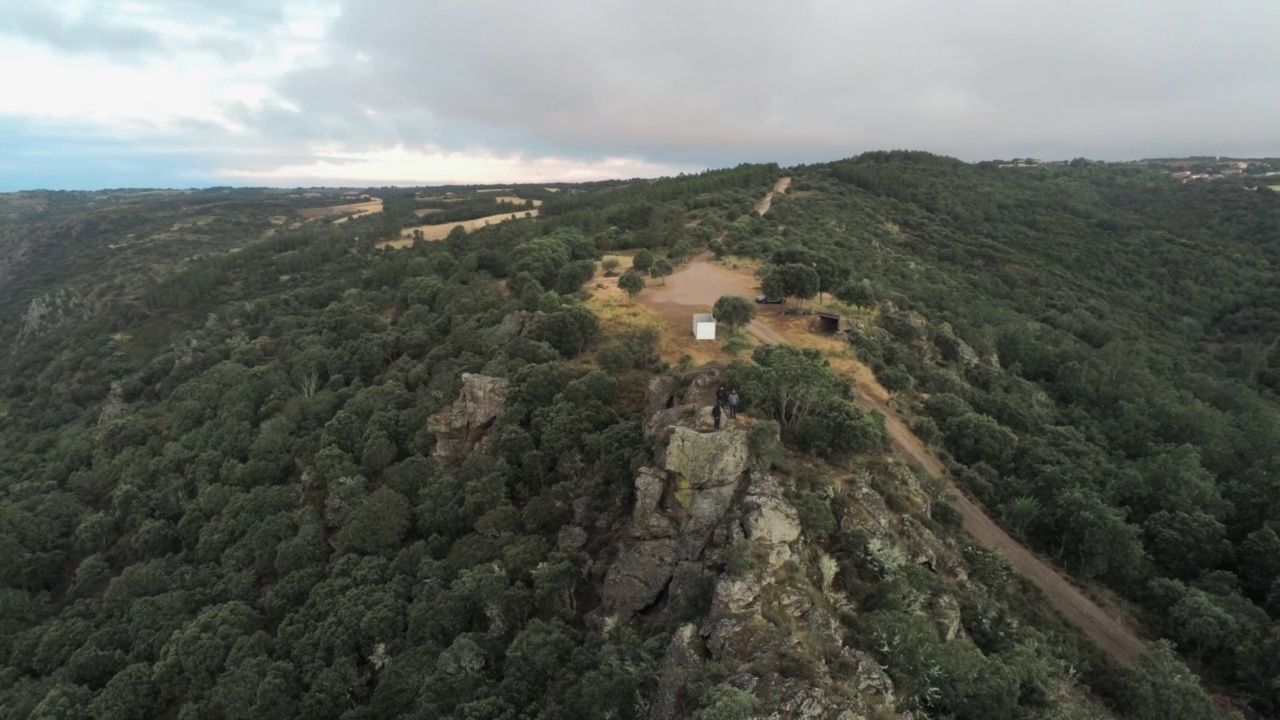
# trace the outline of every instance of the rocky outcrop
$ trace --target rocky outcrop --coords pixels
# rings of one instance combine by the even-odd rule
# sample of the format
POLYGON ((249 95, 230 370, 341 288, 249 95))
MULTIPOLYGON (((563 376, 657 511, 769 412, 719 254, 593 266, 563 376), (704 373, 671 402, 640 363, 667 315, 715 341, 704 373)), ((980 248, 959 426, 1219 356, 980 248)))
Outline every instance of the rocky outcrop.
POLYGON ((651 720, 676 720, 687 716, 689 698, 685 697, 684 679, 693 671, 702 665, 705 649, 694 624, 685 624, 676 630, 669 642, 663 664, 657 694, 651 706, 650 715, 651 720))
POLYGON ((931 600, 928 607, 929 613, 935 624, 942 639, 949 642, 961 636, 963 632, 961 611, 958 602, 951 595, 943 593, 936 596, 931 600))
POLYGON ((676 427, 660 458, 666 470, 679 475, 694 489, 720 487, 736 480, 746 470, 748 458, 747 432, 737 428, 727 429, 720 432, 701 433, 686 427, 676 427))
POLYGON ((501 378, 472 374, 462 374, 463 386, 459 396, 451 408, 434 416, 428 421, 427 430, 437 436, 433 455, 445 461, 457 461, 476 453, 486 453, 490 428, 505 408, 507 387, 507 381, 501 378))
POLYGON ((88 303, 77 291, 62 289, 32 299, 22 317, 18 335, 18 341, 44 334, 50 330, 69 322, 87 317, 89 310, 88 303))
MULTIPOLYGON (((600 608, 587 619, 600 623, 604 616, 623 621, 635 615, 656 616, 710 600, 705 617, 680 627, 670 640, 649 717, 659 720, 689 719, 706 686, 690 687, 692 678, 704 683, 710 668, 729 674, 722 682, 756 698, 753 720, 796 718, 851 720, 876 716, 895 706, 893 682, 870 654, 844 644, 847 629, 839 616, 854 602, 842 594, 837 562, 818 548, 808 547, 787 477, 751 467, 747 428, 727 421, 719 431, 710 431, 706 411, 723 377, 719 368, 707 368, 679 379, 659 378, 649 383, 644 431, 653 446, 654 463, 635 472, 632 516, 624 523, 598 527, 592 537, 614 537, 616 553, 605 575, 600 608)), ((903 466, 860 471, 841 484, 840 533, 857 537, 868 565, 889 574, 911 564, 923 564, 953 582, 964 582, 968 571, 956 548, 933 533, 924 521, 933 509, 931 495, 919 478, 903 466)), ((914 609, 934 622, 940 637, 948 642, 964 635, 958 603, 952 595, 940 593, 922 598, 914 609)), ((917 327, 918 318, 904 313, 908 327, 917 327)))
POLYGON ((113 381, 109 392, 99 416, 98 425, 102 425, 110 422, 123 416, 125 412, 126 406, 124 400, 124 394, 123 385, 118 381, 113 381))
MULTIPOLYGON (((741 520, 730 512, 747 468, 749 454, 746 429, 727 427, 718 432, 697 431, 697 405, 674 404, 681 384, 669 379, 657 379, 648 385, 646 433, 656 446, 657 466, 640 468, 634 481, 634 509, 617 556, 606 575, 602 591, 602 613, 629 617, 657 602, 665 591, 672 602, 705 579, 702 557, 718 531, 741 520)), ((719 371, 691 373, 681 397, 698 397, 709 388, 712 395, 719 381, 719 371)))
POLYGON ((546 319, 547 315, 544 311, 516 311, 505 316, 502 321, 502 327, 509 334, 514 336, 522 335, 529 330, 546 319))
POLYGON ((893 706, 893 685, 872 657, 844 645, 842 626, 830 604, 793 573, 782 570, 796 562, 801 529, 795 509, 785 499, 779 479, 765 473, 753 473, 742 502, 741 522, 745 538, 755 550, 759 562, 754 569, 740 575, 722 574, 715 587, 711 608, 702 632, 710 659, 752 668, 752 681, 734 685, 756 695, 761 706, 773 709, 754 718, 853 718, 870 716, 875 708, 893 706), (843 668, 837 677, 830 669, 838 660, 843 668))
POLYGON ((671 580, 676 563, 677 540, 673 538, 639 539, 624 547, 610 567, 602 587, 602 609, 606 614, 630 617, 654 603, 671 580))
POLYGON ((602 591, 603 611, 610 615, 632 616, 653 604, 667 587, 680 564, 701 560, 717 528, 731 521, 729 512, 748 463, 746 430, 730 429, 715 433, 699 433, 688 427, 673 427, 667 447, 659 453, 662 468, 646 467, 638 471, 634 486, 635 503, 625 542, 606 576, 602 591))
MULTIPOLYGON (((906 563, 923 564, 942 575, 961 582, 967 579, 967 567, 957 551, 939 538, 912 514, 903 515, 890 510, 882 496, 861 478, 855 478, 855 484, 849 491, 849 502, 839 524, 842 534, 864 533, 870 537, 867 550, 876 564, 888 570, 906 563)), ((897 486, 899 498, 919 512, 929 508, 927 496, 921 490, 917 495, 907 477, 914 478, 906 468, 896 474, 903 482, 897 486)))

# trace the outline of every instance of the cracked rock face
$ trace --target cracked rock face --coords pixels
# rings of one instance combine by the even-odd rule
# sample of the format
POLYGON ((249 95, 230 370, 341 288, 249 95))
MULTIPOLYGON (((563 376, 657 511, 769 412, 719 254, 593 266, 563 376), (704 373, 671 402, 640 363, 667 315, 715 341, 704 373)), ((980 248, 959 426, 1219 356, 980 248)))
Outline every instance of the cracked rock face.
POLYGON ((737 480, 746 470, 749 452, 746 432, 735 428, 709 433, 700 433, 693 429, 685 427, 676 427, 667 446, 663 457, 665 469, 681 476, 694 489, 700 489, 723 486, 737 480))
POLYGON ((489 429, 505 408, 507 385, 506 379, 473 374, 462 374, 463 386, 459 396, 451 408, 434 416, 428 421, 427 429, 436 435, 436 444, 432 455, 445 461, 457 461, 476 453, 486 452, 489 429))
POLYGON ((683 680, 689 673, 702 665, 705 649, 694 624, 686 624, 676 630, 669 643, 663 665, 659 689, 651 707, 650 716, 651 720, 676 720, 687 716, 689 698, 685 697, 683 680))
POLYGON ((657 538, 637 541, 627 546, 611 564, 602 588, 603 609, 606 613, 630 616, 654 603, 672 578, 676 561, 677 540, 673 538, 657 538))
POLYGON ((754 475, 744 503, 746 510, 743 520, 743 527, 748 539, 759 541, 768 545, 779 545, 792 542, 799 538, 801 529, 798 513, 794 507, 784 499, 782 489, 774 478, 768 474, 761 473, 754 475))
MULTIPOLYGON (((685 426, 672 426, 663 457, 662 468, 645 467, 639 470, 635 480, 635 504, 628 532, 631 541, 623 544, 606 577, 602 592, 603 610, 609 614, 634 615, 658 600, 675 573, 678 563, 700 560, 717 529, 724 526, 749 460, 746 431, 727 430, 716 433, 700 433, 685 426)), ((674 410, 661 410, 659 416, 671 414, 674 410)))

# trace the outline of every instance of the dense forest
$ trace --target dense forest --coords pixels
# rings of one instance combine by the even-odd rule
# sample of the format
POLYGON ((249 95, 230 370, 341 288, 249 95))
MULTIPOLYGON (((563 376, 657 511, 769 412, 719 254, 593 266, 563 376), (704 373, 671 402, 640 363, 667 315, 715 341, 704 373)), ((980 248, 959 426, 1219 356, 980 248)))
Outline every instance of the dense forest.
POLYGON ((1011 168, 895 151, 793 169, 758 164, 670 179, 512 189, 541 203, 541 215, 394 251, 374 248, 429 209, 478 218, 493 206, 476 188, 366 189, 385 209, 338 224, 298 214, 344 197, 223 188, 195 193, 27 193, 2 197, 0 312, 0 717, 611 718, 800 716, 774 703, 785 688, 814 687, 877 698, 876 716, 1105 718, 1218 717, 1230 704, 1265 717, 1280 716, 1280 331, 1280 195, 1233 180, 1180 184, 1156 168, 1086 162, 1011 168), (707 545, 702 578, 633 615, 604 618, 610 568, 625 557, 641 469, 660 463, 645 398, 654 381, 690 382, 645 332, 609 337, 583 302, 604 252, 643 250, 677 264, 700 250, 763 261, 763 281, 785 296, 838 303, 866 320, 843 336, 913 420, 914 432, 949 456, 952 475, 1016 535, 1082 581, 1104 585, 1135 612, 1154 645, 1136 667, 1117 669, 1043 606, 997 557, 967 543, 938 488, 885 460, 883 428, 844 399, 850 390, 815 354, 774 346, 737 359, 726 372, 755 398, 750 471, 782 478, 804 536, 780 583, 828 611, 838 644, 868 655, 883 672, 862 670, 852 653, 820 648, 822 632, 770 611, 758 623, 808 644, 776 643, 771 663, 718 654, 687 673, 672 671, 680 628, 716 615, 719 587, 773 570, 748 539, 707 545), (475 375, 504 381, 505 409, 486 432, 488 452, 442 457, 436 426, 475 375), (919 562, 857 513, 875 504, 902 534, 939 538, 930 563, 919 562), (794 181, 763 219, 751 207, 784 174, 794 181), (766 400, 801 387, 815 400, 808 415, 766 400), (513 332, 510 321, 538 314, 538 324, 513 332))

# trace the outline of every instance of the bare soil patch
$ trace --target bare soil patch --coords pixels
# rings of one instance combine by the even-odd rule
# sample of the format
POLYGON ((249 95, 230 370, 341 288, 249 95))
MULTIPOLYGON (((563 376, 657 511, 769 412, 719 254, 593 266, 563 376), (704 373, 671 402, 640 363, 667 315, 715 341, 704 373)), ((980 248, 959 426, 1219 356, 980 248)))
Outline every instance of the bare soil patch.
POLYGON ((523 219, 527 214, 531 217, 536 217, 539 211, 535 209, 530 211, 521 210, 513 213, 504 213, 460 222, 433 224, 418 226, 401 230, 401 239, 379 242, 376 246, 380 248, 390 247, 395 248, 401 248, 411 246, 414 241, 414 231, 422 231, 425 240, 436 241, 446 238, 454 227, 461 226, 468 232, 493 224, 497 224, 513 219, 523 219))
MULTIPOLYGON (((688 355, 692 362, 699 365, 714 361, 722 362, 733 356, 723 348, 729 334, 718 328, 717 339, 712 341, 698 341, 692 336, 691 313, 685 306, 675 305, 656 306, 646 301, 645 296, 662 288, 658 280, 646 279, 651 285, 632 302, 617 286, 617 277, 606 277, 600 269, 586 287, 592 296, 586 305, 600 320, 606 337, 630 328, 651 327, 660 331, 659 354, 664 359, 676 364, 682 356, 688 355)), ((605 255, 620 260, 619 274, 631 268, 632 257, 628 255, 605 255)), ((669 286, 673 275, 667 278, 669 286)))
POLYGON ((708 311, 722 295, 739 295, 752 299, 757 293, 758 281, 749 270, 732 270, 710 261, 710 252, 698 256, 667 278, 664 286, 655 280, 639 295, 639 300, 651 306, 702 312, 708 311))
POLYGON ((770 208, 773 197, 777 194, 784 193, 792 181, 791 177, 787 176, 779 179, 775 184, 772 190, 756 203, 754 209, 758 214, 762 216, 766 214, 770 208))

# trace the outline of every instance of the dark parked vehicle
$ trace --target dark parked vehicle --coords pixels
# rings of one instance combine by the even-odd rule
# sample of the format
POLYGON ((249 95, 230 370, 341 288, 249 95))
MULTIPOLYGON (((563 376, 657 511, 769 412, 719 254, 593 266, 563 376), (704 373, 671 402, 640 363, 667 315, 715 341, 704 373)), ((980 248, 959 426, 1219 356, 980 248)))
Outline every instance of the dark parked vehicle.
POLYGON ((782 299, 770 299, 764 295, 759 295, 755 297, 755 303, 766 304, 780 304, 785 301, 782 299))

